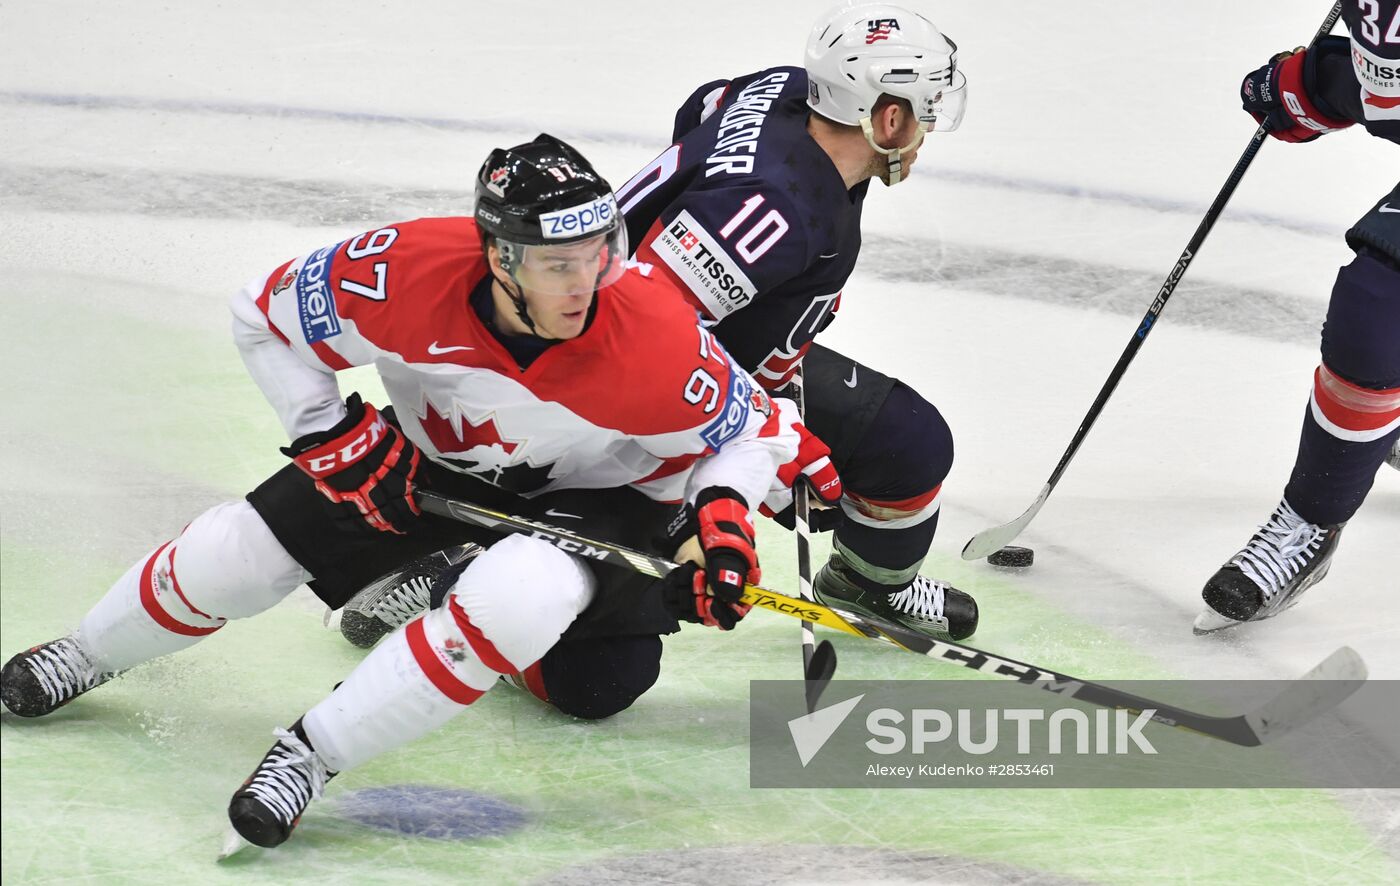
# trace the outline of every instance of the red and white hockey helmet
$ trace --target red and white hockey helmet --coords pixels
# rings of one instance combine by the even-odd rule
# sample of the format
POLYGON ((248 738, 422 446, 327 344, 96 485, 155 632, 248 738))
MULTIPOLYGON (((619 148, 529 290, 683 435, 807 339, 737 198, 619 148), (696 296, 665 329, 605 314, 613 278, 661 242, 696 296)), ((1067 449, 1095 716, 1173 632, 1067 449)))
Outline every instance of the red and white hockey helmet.
POLYGON ((957 66, 957 47, 929 19, 904 7, 883 3, 846 3, 828 11, 818 20, 806 45, 805 66, 809 81, 808 105, 814 112, 833 121, 849 125, 862 125, 882 93, 908 100, 926 131, 950 132, 957 128, 963 117, 967 80, 957 66))

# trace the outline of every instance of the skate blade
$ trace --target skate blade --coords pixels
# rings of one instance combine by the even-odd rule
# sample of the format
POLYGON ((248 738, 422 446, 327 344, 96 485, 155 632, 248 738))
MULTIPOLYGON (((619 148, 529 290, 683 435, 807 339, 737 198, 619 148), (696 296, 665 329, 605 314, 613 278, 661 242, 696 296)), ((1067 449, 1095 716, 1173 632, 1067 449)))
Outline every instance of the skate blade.
POLYGON ((248 848, 253 848, 253 844, 242 838, 234 828, 230 826, 225 833, 220 851, 216 860, 221 862, 248 848))
POLYGON ((1193 635, 1202 636, 1246 623, 1220 614, 1207 605, 1202 612, 1198 615, 1192 627, 1193 635))
POLYGON ((328 608, 323 616, 323 627, 332 631, 339 631, 342 617, 342 609, 332 610, 328 608))

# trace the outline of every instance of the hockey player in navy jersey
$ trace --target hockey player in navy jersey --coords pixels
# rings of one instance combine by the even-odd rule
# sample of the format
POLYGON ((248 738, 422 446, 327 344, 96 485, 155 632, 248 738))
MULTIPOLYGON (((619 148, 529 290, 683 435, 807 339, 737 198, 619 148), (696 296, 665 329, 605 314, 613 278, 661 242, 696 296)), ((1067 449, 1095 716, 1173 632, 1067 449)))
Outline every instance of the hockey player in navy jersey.
MULTIPOLYGON (((1279 505, 1246 545, 1211 578, 1202 591, 1206 606, 1194 625, 1199 634, 1274 616, 1296 603, 1303 592, 1326 575, 1344 527, 1364 501, 1384 460, 1400 468, 1400 191, 1393 166, 1375 172, 1377 183, 1394 186, 1345 236, 1356 257, 1337 274, 1322 332, 1321 363, 1316 369, 1295 464, 1279 505)), ((1359 123, 1372 135, 1400 144, 1400 0, 1344 0, 1343 15, 1350 37, 1325 37, 1309 49, 1281 53, 1245 78, 1240 89, 1243 106, 1279 140, 1302 143, 1359 123)))
MULTIPOLYGON (((905 383, 813 341, 833 321, 861 247, 861 212, 872 178, 890 187, 908 178, 925 138, 954 131, 963 116, 966 80, 957 63, 957 48, 930 20, 904 7, 880 3, 841 6, 820 17, 807 42, 804 67, 777 67, 701 85, 675 113, 673 144, 617 191, 637 257, 677 281, 717 337, 769 390, 781 391, 803 366, 807 427, 827 445, 845 488, 831 557, 814 581, 817 596, 835 605, 869 611, 927 633, 959 639, 974 632, 979 614, 971 595, 919 573, 937 527, 942 485, 953 460, 953 436, 939 411, 905 383)), ((791 508, 778 518, 791 524, 791 508)))
POLYGON ((17 715, 45 715, 135 665, 190 647, 228 624, 269 609, 304 582, 334 609, 375 575, 465 540, 485 548, 444 577, 446 602, 387 637, 333 693, 287 730, 234 798, 228 812, 240 835, 262 846, 280 844, 329 776, 424 734, 470 705, 501 678, 544 666, 555 705, 580 717, 605 717, 632 704, 658 677, 661 635, 677 630, 679 619, 729 630, 746 614, 742 587, 759 579, 750 509, 766 495, 774 474, 798 455, 802 433, 791 420, 792 404, 771 400, 703 328, 669 283, 625 267, 626 237, 610 187, 576 151, 550 136, 492 153, 478 175, 475 218, 422 219, 379 228, 288 262, 244 289, 233 301, 235 335, 243 360, 289 432, 288 464, 242 500, 215 506, 135 563, 68 635, 13 656, 0 674, 0 700, 17 715), (496 535, 419 511, 412 492, 419 487, 585 530, 591 535, 687 562, 662 582, 569 554, 536 539, 496 535), (340 397, 335 371, 375 364, 395 411, 340 397))
MULTIPOLYGON (((937 527, 943 481, 954 459, 951 431, 937 409, 906 384, 813 341, 832 322, 861 246, 861 209, 872 178, 892 187, 908 177, 927 133, 949 133, 962 121, 966 79, 957 64, 957 47, 924 16, 889 3, 839 6, 820 17, 808 40, 804 67, 779 67, 701 85, 676 112, 671 145, 617 191, 637 261, 674 281, 730 353, 770 391, 782 391, 803 365, 807 414, 801 469, 784 472, 785 484, 802 475, 839 520, 832 557, 814 581, 818 596, 834 604, 887 617, 921 632, 960 639, 974 633, 979 615, 971 595, 918 573, 937 527)), ((472 555, 461 549, 430 555, 366 588, 346 606, 340 630, 352 642, 366 647, 430 602, 429 585, 450 559, 472 555)), ((763 511, 792 526, 791 491, 780 481, 765 502, 763 511)))

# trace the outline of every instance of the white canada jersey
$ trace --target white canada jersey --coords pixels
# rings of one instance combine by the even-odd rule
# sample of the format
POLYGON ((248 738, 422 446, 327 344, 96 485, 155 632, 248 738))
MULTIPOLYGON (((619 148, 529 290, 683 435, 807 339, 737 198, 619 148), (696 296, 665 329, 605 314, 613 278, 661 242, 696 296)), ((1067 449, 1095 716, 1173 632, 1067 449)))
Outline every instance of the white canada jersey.
POLYGON ((633 270, 597 294, 596 314, 584 334, 549 348, 524 370, 483 324, 467 299, 488 273, 474 219, 440 218, 405 222, 354 237, 285 264, 234 298, 235 336, 250 372, 273 404, 291 438, 330 427, 345 413, 333 372, 355 366, 374 364, 406 435, 434 462, 527 497, 558 489, 633 486, 657 501, 688 499, 707 485, 731 486, 754 505, 763 497, 778 467, 796 457, 798 436, 751 377, 734 363, 671 284, 633 270))

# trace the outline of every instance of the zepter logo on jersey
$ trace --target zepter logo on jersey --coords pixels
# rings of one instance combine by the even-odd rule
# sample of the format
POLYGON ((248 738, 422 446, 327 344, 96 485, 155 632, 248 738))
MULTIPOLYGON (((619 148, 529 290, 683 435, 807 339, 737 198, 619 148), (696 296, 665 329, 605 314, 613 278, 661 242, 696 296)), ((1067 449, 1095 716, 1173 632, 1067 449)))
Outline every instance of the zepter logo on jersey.
POLYGON ((562 210, 541 214, 540 221, 542 235, 548 239, 561 239, 577 237, 608 228, 618 216, 618 209, 613 197, 610 193, 606 198, 602 198, 562 210))
POLYGON ((714 318, 718 320, 747 305, 756 296, 756 286, 739 268, 737 263, 718 242, 688 211, 682 210, 673 221, 666 225, 651 244, 652 249, 665 264, 671 268, 714 318))
POLYGON ((297 298, 299 319, 305 342, 311 344, 339 335, 341 331, 333 293, 329 283, 334 257, 342 243, 322 248, 307 257, 294 284, 297 298))
POLYGON ((758 403, 753 397, 754 391, 748 380, 748 376, 725 354, 725 358, 729 365, 730 376, 725 398, 717 418, 701 432, 701 437, 714 452, 720 451, 724 444, 738 435, 742 430, 758 403))

